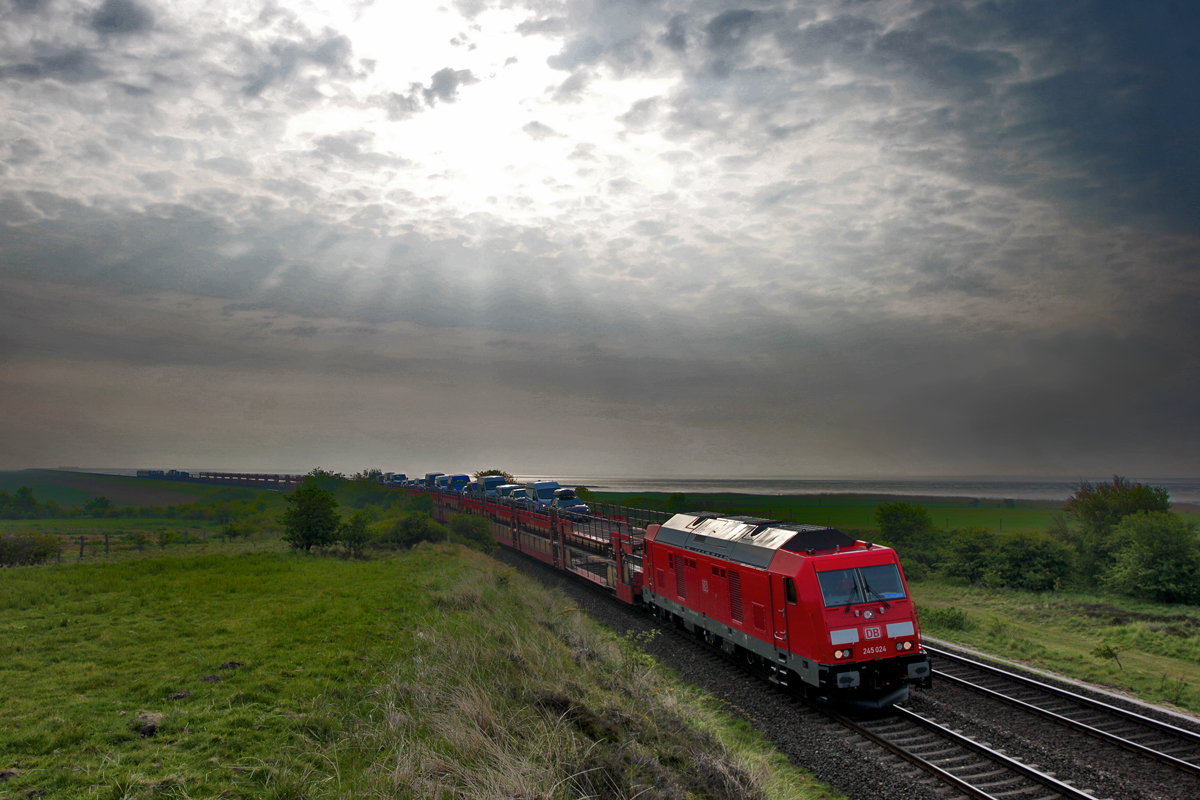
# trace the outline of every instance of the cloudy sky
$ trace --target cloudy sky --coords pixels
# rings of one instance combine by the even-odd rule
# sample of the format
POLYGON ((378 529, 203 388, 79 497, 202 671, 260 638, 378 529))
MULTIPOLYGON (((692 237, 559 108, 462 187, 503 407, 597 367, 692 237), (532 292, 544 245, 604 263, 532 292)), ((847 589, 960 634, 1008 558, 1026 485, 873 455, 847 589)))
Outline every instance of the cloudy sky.
POLYGON ((68 465, 172 468, 461 470, 497 466, 524 474, 861 476, 1024 475, 1200 476, 1200 27, 1194 3, 876 0, 422 0, 322 3, 203 0, 0 0, 0 468, 68 465))

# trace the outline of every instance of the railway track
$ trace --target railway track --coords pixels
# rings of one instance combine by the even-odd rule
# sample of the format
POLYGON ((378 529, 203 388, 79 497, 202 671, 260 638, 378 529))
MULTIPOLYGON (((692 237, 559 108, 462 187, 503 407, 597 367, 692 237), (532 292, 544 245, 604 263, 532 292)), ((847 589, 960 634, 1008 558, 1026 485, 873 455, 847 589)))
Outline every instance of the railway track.
POLYGON ((866 721, 850 719, 829 711, 824 712, 845 726, 926 772, 964 796, 981 800, 1095 800, 1094 796, 984 744, 973 740, 912 711, 895 706, 885 717, 866 721))
POLYGON ((978 800, 1097 800, 1096 796, 1007 755, 1002 751, 970 738, 925 716, 896 705, 880 717, 871 719, 854 719, 778 685, 777 681, 768 673, 748 667, 702 639, 677 628, 670 628, 668 634, 683 646, 698 645, 706 660, 730 663, 755 675, 784 692, 790 700, 850 731, 909 763, 961 796, 978 800))
POLYGON ((1025 676, 926 644, 926 650, 937 658, 938 668, 933 669, 935 677, 986 697, 1047 719, 1097 739, 1194 775, 1200 775, 1200 734, 1025 676))

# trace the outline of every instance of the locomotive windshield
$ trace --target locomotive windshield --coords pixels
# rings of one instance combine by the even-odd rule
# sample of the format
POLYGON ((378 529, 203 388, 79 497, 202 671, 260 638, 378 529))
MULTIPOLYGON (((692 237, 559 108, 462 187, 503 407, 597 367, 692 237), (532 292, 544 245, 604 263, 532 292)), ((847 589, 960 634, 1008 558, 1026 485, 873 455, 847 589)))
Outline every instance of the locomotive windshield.
POLYGON ((818 578, 826 608, 852 605, 866 602, 891 600, 907 597, 896 563, 873 566, 817 572, 818 578))

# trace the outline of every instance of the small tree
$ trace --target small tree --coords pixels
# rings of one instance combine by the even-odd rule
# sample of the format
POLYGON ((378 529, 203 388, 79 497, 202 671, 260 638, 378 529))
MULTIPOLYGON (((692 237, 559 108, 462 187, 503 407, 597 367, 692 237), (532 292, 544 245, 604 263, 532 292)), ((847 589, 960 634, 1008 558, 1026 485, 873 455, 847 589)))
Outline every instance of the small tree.
POLYGON ((472 477, 477 480, 484 476, 492 475, 497 476, 502 476, 507 484, 513 484, 517 483, 515 477, 510 473, 506 471, 498 469, 487 469, 472 473, 472 477))
POLYGON ((371 518, 370 514, 362 509, 358 509, 349 519, 340 525, 338 537, 342 544, 352 557, 360 557, 373 537, 368 528, 371 518))
POLYGON ((486 552, 491 552, 498 546, 491 532, 489 523, 481 516, 458 514, 451 517, 449 521, 449 528, 455 540, 472 548, 486 552))
POLYGON ((167 530, 161 530, 157 533, 156 542, 159 546, 161 550, 165 550, 166 546, 174 542, 177 537, 175 532, 167 530))
POLYGON ((284 530, 282 538, 294 548, 310 552, 312 547, 325 547, 336 542, 340 522, 337 512, 338 503, 332 494, 314 483, 306 482, 303 486, 283 498, 288 506, 279 521, 284 530))
POLYGON ((875 519, 885 540, 894 545, 902 545, 915 542, 934 529, 934 524, 926 508, 920 505, 902 502, 880 504, 875 511, 875 519))
POLYGON ((1079 556, 1080 571, 1088 581, 1098 581, 1113 562, 1117 546, 1112 534, 1123 519, 1139 512, 1169 512, 1171 504, 1167 490, 1129 481, 1121 476, 1114 476, 1111 482, 1095 484, 1082 482, 1063 507, 1064 512, 1080 525, 1077 539, 1074 543, 1079 556))
POLYGON ((239 536, 243 534, 243 529, 232 520, 228 520, 219 531, 223 542, 227 540, 231 541, 239 536))
POLYGON ((89 500, 84 503, 83 508, 84 512, 94 517, 103 517, 113 506, 111 500, 104 496, 99 496, 89 500))
POLYGON ((150 535, 145 530, 139 530, 132 533, 132 538, 135 548, 139 551, 144 551, 151 539, 150 535))
POLYGON ((1162 512, 1140 512, 1126 517, 1113 533, 1115 556, 1113 565, 1104 577, 1106 588, 1128 596, 1163 602, 1194 602, 1200 599, 1200 549, 1195 531, 1176 514, 1162 512))
POLYGON ((1118 646, 1113 646, 1106 643, 1101 643, 1094 648, 1091 653, 1094 657, 1114 661, 1123 672, 1123 667, 1119 659, 1119 653, 1122 647, 1118 646))
POLYGON ((409 513, 422 513, 431 516, 434 508, 434 500, 432 495, 428 494, 419 494, 412 497, 406 508, 409 513))
POLYGON ((966 578, 971 584, 979 583, 987 572, 992 568, 997 546, 997 538, 994 533, 984 527, 974 527, 955 532, 951 541, 949 555, 944 565, 945 574, 966 578))
POLYGON ((574 491, 578 497, 588 503, 596 502, 596 496, 590 489, 584 486, 577 486, 574 491))
POLYGON ((1068 547, 1045 533, 1022 531, 1000 536, 995 559, 996 566, 1003 578, 1005 585, 1011 588, 1035 591, 1047 591, 1055 588, 1070 575, 1072 567, 1072 553, 1068 547))

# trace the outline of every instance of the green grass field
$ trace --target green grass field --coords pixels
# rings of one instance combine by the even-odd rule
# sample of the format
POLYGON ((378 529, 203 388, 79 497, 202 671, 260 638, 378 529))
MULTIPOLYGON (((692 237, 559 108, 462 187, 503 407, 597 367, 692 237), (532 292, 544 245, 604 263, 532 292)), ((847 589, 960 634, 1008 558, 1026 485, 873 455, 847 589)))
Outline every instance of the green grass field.
POLYGON ((30 486, 40 503, 53 500, 63 507, 79 506, 93 497, 106 496, 117 506, 161 506, 191 503, 211 496, 227 487, 196 483, 54 470, 29 469, 25 470, 0 472, 0 490, 13 494, 21 487, 30 486))
MULTIPOLYGON (((752 515, 793 522, 827 525, 844 530, 877 531, 874 513, 879 504, 899 500, 917 503, 927 508, 936 525, 948 529, 964 528, 976 526, 1005 531, 1043 529, 1049 526, 1054 514, 1059 513, 1061 504, 1037 501, 1017 501, 1014 508, 1007 508, 1003 502, 984 501, 977 507, 964 500, 881 497, 809 496, 786 495, 768 496, 729 494, 689 494, 683 507, 689 510, 700 509, 752 515)), ((665 501, 669 494, 644 494, 596 493, 597 498, 605 502, 623 504, 639 497, 665 501)))
POLYGON ((175 549, 163 557, 0 570, 0 770, 12 772, 1 790, 12 798, 38 792, 54 798, 336 798, 370 796, 411 798, 575 797, 614 787, 633 795, 643 785, 677 788, 711 797, 832 797, 765 747, 761 737, 658 669, 639 650, 605 632, 562 598, 480 554, 447 545, 425 546, 404 555, 361 562, 277 552, 193 555, 175 549))
POLYGON ((1200 607, 1158 604, 1117 597, 1054 592, 1038 593, 985 589, 932 580, 911 582, 911 590, 921 612, 922 633, 1136 695, 1145 701, 1170 704, 1200 713, 1200 607), (1108 645, 1118 654, 1114 660, 1093 654, 1099 645, 1108 645))

